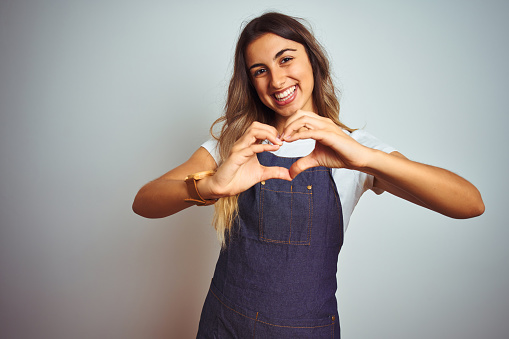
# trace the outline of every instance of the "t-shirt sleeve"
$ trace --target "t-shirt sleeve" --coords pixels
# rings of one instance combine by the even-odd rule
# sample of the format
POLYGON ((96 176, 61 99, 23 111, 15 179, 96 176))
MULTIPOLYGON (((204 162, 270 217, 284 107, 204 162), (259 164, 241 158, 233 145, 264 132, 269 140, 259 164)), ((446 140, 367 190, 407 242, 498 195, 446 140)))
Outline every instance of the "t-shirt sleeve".
MULTIPOLYGON (((351 137, 361 144, 367 147, 389 153, 393 152, 398 150, 387 144, 382 142, 374 136, 363 130, 356 130, 350 134, 351 137)), ((370 189, 377 194, 380 194, 384 192, 383 190, 373 187, 374 176, 364 173, 360 173, 359 182, 364 187, 364 191, 370 189)))
POLYGON ((214 159, 217 166, 220 162, 220 157, 219 152, 217 148, 217 140, 216 140, 212 138, 202 144, 201 147, 205 148, 214 159))

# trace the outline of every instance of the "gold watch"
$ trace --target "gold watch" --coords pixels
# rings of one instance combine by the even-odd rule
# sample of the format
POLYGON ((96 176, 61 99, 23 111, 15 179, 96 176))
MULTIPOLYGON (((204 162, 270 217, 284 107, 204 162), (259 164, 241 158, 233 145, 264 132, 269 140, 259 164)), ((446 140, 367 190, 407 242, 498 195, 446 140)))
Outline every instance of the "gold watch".
POLYGON ((208 171, 203 171, 188 175, 185 180, 190 198, 183 199, 187 202, 195 204, 199 206, 205 206, 214 204, 218 199, 204 199, 199 193, 197 187, 197 181, 198 181, 206 177, 214 175, 216 171, 210 170, 208 171))

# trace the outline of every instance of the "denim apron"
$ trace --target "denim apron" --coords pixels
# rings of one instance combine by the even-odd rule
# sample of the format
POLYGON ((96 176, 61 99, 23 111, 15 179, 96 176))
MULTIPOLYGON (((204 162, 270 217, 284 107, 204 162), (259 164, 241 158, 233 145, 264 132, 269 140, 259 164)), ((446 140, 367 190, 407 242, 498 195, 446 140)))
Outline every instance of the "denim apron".
MULTIPOLYGON (((335 294, 337 286, 336 278, 337 260, 343 240, 343 228, 341 204, 330 168, 314 167, 303 172, 290 182, 278 179, 262 181, 239 195, 239 213, 226 240, 226 248, 221 251, 209 291, 202 311, 197 338, 340 338, 337 305, 335 294)), ((263 166, 279 166, 288 168, 299 158, 283 158, 265 151, 257 156, 263 166)))

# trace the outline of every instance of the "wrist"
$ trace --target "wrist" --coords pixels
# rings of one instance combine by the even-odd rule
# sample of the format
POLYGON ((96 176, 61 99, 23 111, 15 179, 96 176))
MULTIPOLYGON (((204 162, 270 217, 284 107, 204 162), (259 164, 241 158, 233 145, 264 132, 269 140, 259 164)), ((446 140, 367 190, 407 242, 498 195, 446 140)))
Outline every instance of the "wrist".
POLYGON ((362 145, 362 149, 356 151, 356 156, 354 160, 348 162, 346 168, 370 174, 378 165, 379 160, 377 158, 380 156, 376 153, 382 152, 362 145))
POLYGON ((372 153, 368 161, 362 171, 368 174, 378 177, 378 176, 383 177, 390 173, 392 174, 405 172, 401 166, 407 159, 403 157, 403 158, 384 152, 380 150, 372 149, 372 153))
POLYGON ((224 197, 223 196, 214 192, 211 184, 213 180, 212 176, 208 176, 210 177, 206 177, 201 180, 197 182, 197 190, 201 197, 207 200, 212 199, 216 199, 216 200, 222 197, 224 197))
POLYGON ((363 163, 358 166, 356 170, 369 174, 374 175, 378 173, 383 166, 383 165, 386 160, 384 160, 387 154, 382 151, 374 149, 369 148, 364 159, 363 163))
POLYGON ((201 206, 205 206, 213 204, 218 200, 216 199, 210 199, 206 197, 202 196, 198 188, 198 186, 202 180, 207 178, 215 174, 215 171, 210 170, 208 171, 203 171, 188 175, 184 180, 186 184, 189 198, 183 199, 187 202, 197 205, 201 206))

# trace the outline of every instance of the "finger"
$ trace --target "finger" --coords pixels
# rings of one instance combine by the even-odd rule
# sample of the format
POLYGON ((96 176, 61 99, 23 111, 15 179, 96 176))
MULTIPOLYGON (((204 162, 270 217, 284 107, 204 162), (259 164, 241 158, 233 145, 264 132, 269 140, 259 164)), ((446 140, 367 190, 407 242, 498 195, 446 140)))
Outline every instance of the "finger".
MULTIPOLYGON (((278 133, 277 129, 273 126, 261 123, 257 121, 254 121, 245 133, 249 134, 251 129, 254 133, 254 131, 259 130, 263 130, 269 133, 269 135, 274 137, 276 138, 278 137, 278 133)), ((272 139, 271 142, 276 143, 272 139)))
POLYGON ((280 167, 272 166, 270 167, 263 167, 263 172, 261 178, 261 180, 275 179, 281 179, 289 181, 293 180, 288 169, 283 167, 280 167))
POLYGON ((327 123, 320 120, 318 116, 309 116, 305 115, 291 122, 286 124, 286 126, 284 130, 282 140, 288 141, 290 137, 297 133, 301 131, 323 129, 327 127, 327 123))
POLYGON ((259 142, 259 141, 268 140, 275 144, 280 144, 281 140, 278 139, 276 130, 269 129, 263 128, 251 128, 239 139, 243 144, 248 145, 259 142))
POLYGON ((289 142, 301 139, 313 139, 317 141, 322 141, 325 139, 327 132, 317 129, 304 129, 302 128, 297 131, 296 131, 292 134, 284 137, 285 141, 289 142))
POLYGON ((254 144, 246 148, 239 150, 235 153, 232 153, 232 156, 236 154, 244 158, 248 158, 251 157, 257 153, 261 153, 265 151, 274 151, 278 150, 280 146, 279 145, 265 144, 254 144))
POLYGON ((309 168, 315 167, 319 165, 316 160, 308 155, 308 156, 301 158, 292 164, 292 165, 289 170, 290 177, 293 179, 294 178, 299 174, 309 168))
POLYGON ((251 154, 257 153, 261 153, 266 151, 270 151, 269 152, 278 150, 280 147, 279 145, 267 144, 254 144, 249 147, 249 150, 253 153, 251 154))
POLYGON ((251 126, 255 128, 263 128, 268 130, 272 130, 277 133, 277 131, 275 127, 274 126, 259 122, 260 121, 253 121, 250 126, 251 128, 251 126))
POLYGON ((282 141, 277 136, 277 130, 271 126, 263 125, 264 126, 257 127, 253 126, 249 128, 246 133, 235 143, 241 147, 247 147, 252 144, 259 143, 260 141, 267 140, 274 144, 282 145, 282 141))
POLYGON ((271 134, 265 130, 253 130, 247 135, 245 135, 234 144, 231 150, 232 153, 237 152, 256 144, 262 144, 261 142, 264 140, 268 140, 274 145, 282 145, 282 141, 278 138, 271 134))
POLYGON ((304 116, 313 117, 318 117, 318 115, 316 113, 308 111, 300 110, 298 110, 286 120, 285 127, 304 116))

